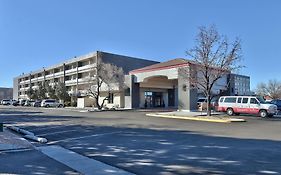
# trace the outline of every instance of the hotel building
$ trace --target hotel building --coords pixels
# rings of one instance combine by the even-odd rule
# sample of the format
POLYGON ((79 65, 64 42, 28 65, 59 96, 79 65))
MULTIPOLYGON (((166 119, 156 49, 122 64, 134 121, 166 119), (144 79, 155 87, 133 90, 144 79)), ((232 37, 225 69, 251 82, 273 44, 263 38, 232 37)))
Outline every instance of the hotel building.
MULTIPOLYGON (((190 84, 185 75, 181 73, 183 71, 196 73, 196 66, 191 61, 181 58, 175 59, 160 63, 155 61, 119 55, 97 51, 97 52, 71 59, 59 64, 26 74, 14 78, 14 84, 13 99, 23 99, 28 98, 27 91, 31 86, 34 89, 38 87, 38 84, 43 82, 48 83, 51 85, 60 81, 61 82, 65 83, 69 94, 75 96, 79 95, 83 100, 88 99, 82 106, 93 106, 94 104, 93 99, 86 97, 86 91, 89 86, 88 78, 96 75, 95 68, 101 62, 110 63, 122 68, 125 74, 125 83, 126 87, 122 89, 115 89, 114 96, 109 100, 108 100, 106 105, 112 105, 123 108, 148 108, 163 107, 176 108, 180 110, 193 110, 197 109, 197 99, 203 95, 198 89, 190 88, 190 84)), ((218 80, 213 89, 214 93, 226 92, 230 95, 232 91, 226 87, 230 80, 231 88, 235 88, 237 83, 235 78, 228 78, 233 74, 229 74, 218 80)), ((243 86, 248 91, 250 82, 247 80, 243 86)), ((101 95, 101 100, 109 94, 104 90, 101 95)), ((234 77, 238 77, 239 75, 233 75, 234 77)), ((80 106, 78 97, 78 106, 80 106)))

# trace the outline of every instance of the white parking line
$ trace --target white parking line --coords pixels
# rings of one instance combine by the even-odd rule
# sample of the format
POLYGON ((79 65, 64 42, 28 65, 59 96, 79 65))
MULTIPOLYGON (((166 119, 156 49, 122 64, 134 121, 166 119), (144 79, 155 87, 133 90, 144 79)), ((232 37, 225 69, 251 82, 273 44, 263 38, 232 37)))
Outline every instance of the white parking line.
POLYGON ((47 143, 49 144, 55 144, 55 143, 68 141, 80 139, 92 137, 96 137, 100 136, 109 135, 113 134, 122 133, 122 131, 117 131, 119 132, 113 132, 101 134, 96 134, 85 136, 77 137, 73 138, 69 138, 61 140, 54 141, 50 142, 47 143))
POLYGON ((45 136, 57 134, 69 132, 78 131, 76 130, 66 130, 62 131, 54 132, 50 133, 40 134, 37 136, 45 136))

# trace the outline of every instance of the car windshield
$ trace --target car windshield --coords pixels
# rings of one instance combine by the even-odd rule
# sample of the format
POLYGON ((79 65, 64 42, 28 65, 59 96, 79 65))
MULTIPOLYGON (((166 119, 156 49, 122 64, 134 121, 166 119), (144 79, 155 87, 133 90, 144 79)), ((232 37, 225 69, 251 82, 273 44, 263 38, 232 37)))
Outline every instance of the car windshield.
POLYGON ((262 104, 266 104, 265 100, 261 97, 257 97, 258 101, 262 104))
POLYGON ((196 102, 205 102, 207 100, 205 99, 200 99, 196 102))

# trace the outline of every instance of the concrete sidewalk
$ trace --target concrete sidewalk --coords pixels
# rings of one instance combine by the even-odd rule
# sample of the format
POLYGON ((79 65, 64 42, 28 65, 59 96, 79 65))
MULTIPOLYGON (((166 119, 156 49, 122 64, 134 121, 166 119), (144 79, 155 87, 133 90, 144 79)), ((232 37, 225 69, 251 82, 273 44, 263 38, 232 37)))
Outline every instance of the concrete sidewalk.
POLYGON ((13 133, 6 129, 4 129, 4 132, 0 132, 0 174, 27 174, 25 175, 32 174, 82 174, 65 165, 50 158, 41 152, 36 149, 32 144, 23 138, 13 133))
POLYGON ((198 121, 213 122, 222 123, 241 122, 245 122, 245 120, 240 118, 232 117, 226 115, 225 113, 215 112, 212 111, 212 116, 207 116, 207 113, 204 111, 174 111, 172 112, 168 112, 152 113, 145 114, 148 116, 158 117, 176 119, 191 120, 198 121))
POLYGON ((81 155, 72 151, 59 146, 53 145, 49 146, 43 145, 39 147, 35 147, 29 142, 23 138, 7 129, 4 129, 4 132, 0 132, 0 174, 72 174, 83 174, 88 175, 92 174, 101 175, 112 174, 121 175, 131 175, 133 174, 95 160, 81 155))
POLYGON ((14 150, 19 149, 33 149, 33 147, 30 142, 29 142, 23 138, 19 137, 18 135, 14 134, 5 128, 4 127, 4 132, 0 132, 0 151, 14 150))

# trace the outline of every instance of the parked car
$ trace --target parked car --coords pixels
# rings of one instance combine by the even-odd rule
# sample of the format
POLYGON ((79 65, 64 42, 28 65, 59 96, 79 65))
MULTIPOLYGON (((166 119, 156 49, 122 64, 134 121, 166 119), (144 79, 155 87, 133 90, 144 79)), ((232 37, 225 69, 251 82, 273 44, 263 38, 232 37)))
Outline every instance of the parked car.
POLYGON ((253 114, 258 115, 262 117, 270 117, 278 113, 276 105, 266 103, 262 98, 254 96, 223 96, 219 98, 218 107, 218 111, 222 112, 226 112, 227 114, 231 116, 231 115, 243 113, 244 114, 253 114))
POLYGON ((2 105, 11 105, 12 104, 12 100, 8 99, 3 99, 1 102, 2 105))
POLYGON ((33 106, 33 103, 36 101, 32 100, 26 100, 24 104, 24 106, 33 106))
POLYGON ((36 100, 33 104, 32 106, 35 107, 41 107, 41 102, 43 101, 39 100, 36 100))
POLYGON ((20 101, 16 100, 11 104, 14 106, 19 106, 19 102, 20 101))
MULTIPOLYGON (((199 98, 197 102, 197 106, 199 110, 206 110, 207 108, 207 99, 205 98, 199 98)), ((216 97, 214 98, 212 98, 210 104, 211 109, 213 110, 217 110, 218 102, 218 98, 216 97)))
POLYGON ((42 100, 41 105, 41 107, 48 107, 46 108, 51 107, 57 107, 61 108, 65 106, 64 105, 56 100, 50 99, 45 99, 47 100, 42 100))
POLYGON ((207 108, 207 99, 205 98, 199 98, 197 101, 197 106, 198 110, 203 111, 201 110, 206 110, 207 108))
POLYGON ((279 99, 274 100, 270 101, 270 103, 276 105, 277 106, 277 110, 280 111, 281 109, 281 100, 279 99))
POLYGON ((25 99, 20 99, 19 101, 19 105, 21 106, 25 106, 24 105, 26 101, 25 99))

